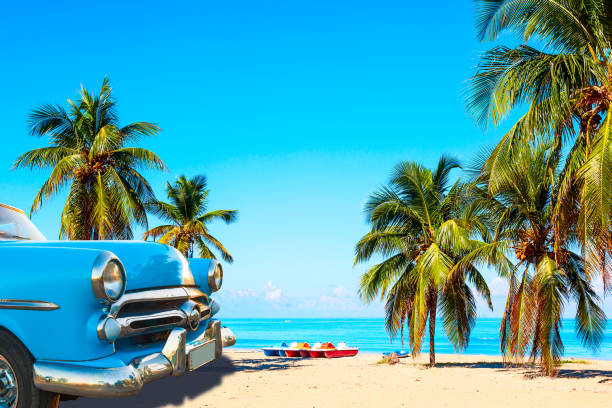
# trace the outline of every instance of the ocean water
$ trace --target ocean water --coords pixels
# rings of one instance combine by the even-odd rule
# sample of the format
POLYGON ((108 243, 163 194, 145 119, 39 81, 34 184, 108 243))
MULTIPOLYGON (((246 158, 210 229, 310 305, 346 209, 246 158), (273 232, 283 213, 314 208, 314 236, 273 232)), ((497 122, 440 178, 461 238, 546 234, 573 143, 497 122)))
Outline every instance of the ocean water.
MULTIPOLYGON (((237 338, 236 348, 249 349, 257 349, 283 341, 306 341, 310 343, 331 341, 335 344, 342 340, 351 346, 359 347, 360 351, 374 353, 401 349, 401 342, 398 338, 391 342, 385 331, 383 319, 330 319, 229 319, 223 319, 223 324, 231 328, 237 338)), ((499 329, 500 319, 488 318, 480 318, 471 332, 469 345, 463 354, 499 355, 499 329)), ((608 324, 600 349, 596 352, 583 348, 575 334, 573 319, 563 319, 562 338, 565 350, 564 356, 612 360, 612 330, 608 324)), ((456 353, 446 338, 440 321, 436 326, 436 353, 456 353)), ((428 352, 428 337, 426 337, 422 352, 428 352)))

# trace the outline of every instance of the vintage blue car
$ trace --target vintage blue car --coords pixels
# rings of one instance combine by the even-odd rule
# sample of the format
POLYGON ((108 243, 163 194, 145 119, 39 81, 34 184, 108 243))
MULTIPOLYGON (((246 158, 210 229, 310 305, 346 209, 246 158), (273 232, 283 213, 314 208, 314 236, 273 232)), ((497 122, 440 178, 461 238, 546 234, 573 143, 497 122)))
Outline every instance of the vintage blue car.
POLYGON ((235 344, 234 334, 213 318, 220 308, 210 295, 220 289, 223 277, 222 268, 218 261, 207 259, 187 259, 174 248, 153 242, 123 241, 47 241, 22 211, 0 203, 0 407, 17 408, 56 408, 61 397, 117 397, 135 395, 146 383, 169 376, 177 376, 196 369, 220 356, 224 347, 235 344))

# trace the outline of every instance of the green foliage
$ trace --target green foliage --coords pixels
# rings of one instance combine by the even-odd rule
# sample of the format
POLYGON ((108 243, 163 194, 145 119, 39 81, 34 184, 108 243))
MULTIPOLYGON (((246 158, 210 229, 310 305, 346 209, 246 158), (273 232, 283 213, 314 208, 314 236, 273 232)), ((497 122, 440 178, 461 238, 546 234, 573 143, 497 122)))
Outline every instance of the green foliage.
POLYGON ((24 167, 30 169, 51 168, 51 174, 37 193, 30 212, 35 213, 43 204, 45 200, 58 193, 63 187, 70 187, 61 218, 60 238, 73 239, 130 239, 133 235, 131 227, 134 223, 147 228, 146 212, 143 203, 154 199, 153 191, 144 177, 139 173, 139 169, 166 169, 163 161, 151 151, 130 145, 138 143, 142 137, 152 136, 159 132, 159 128, 152 123, 140 122, 120 127, 116 107, 108 80, 104 79, 99 95, 93 95, 84 88, 81 89, 80 100, 74 102, 69 100, 68 110, 58 105, 46 104, 32 111, 29 118, 31 134, 49 138, 49 146, 30 151, 20 156, 14 164, 14 168, 24 167))
POLYGON ((221 220, 228 224, 237 220, 238 210, 221 210, 207 211, 208 203, 207 197, 209 193, 206 176, 198 175, 188 180, 183 174, 174 184, 167 183, 167 193, 170 203, 159 201, 154 201, 148 204, 148 210, 169 224, 162 225, 146 231, 144 235, 145 240, 151 237, 155 239, 159 238, 158 242, 173 246, 183 253, 187 257, 193 257, 196 249, 200 258, 208 258, 217 259, 210 247, 219 251, 223 259, 231 263, 233 258, 221 243, 208 232, 207 224, 217 220, 221 220))
POLYGON ((513 109, 520 108, 526 111, 477 169, 491 203, 491 212, 500 220, 494 227, 494 241, 514 247, 518 262, 509 278, 510 286, 506 309, 500 332, 503 352, 506 357, 522 357, 530 347, 532 357, 540 356, 547 374, 553 375, 563 350, 559 333, 562 309, 570 297, 578 303, 576 331, 585 345, 596 349, 602 338, 604 316, 597 297, 591 287, 591 279, 599 275, 608 291, 612 258, 612 161, 610 105, 612 98, 612 64, 610 60, 612 39, 612 1, 605 0, 476 0, 478 39, 494 41, 503 33, 515 33, 523 42, 515 48, 496 46, 484 54, 467 89, 467 109, 479 124, 497 126, 513 109))
MULTIPOLYGON (((449 173, 460 165, 453 159, 442 157, 433 172, 414 162, 403 162, 395 167, 389 184, 371 195, 365 206, 367 217, 372 229, 357 244, 355 250, 355 264, 368 261, 373 257, 384 257, 383 261, 368 268, 361 278, 360 295, 368 303, 379 296, 385 301, 386 327, 391 337, 401 334, 403 342, 404 326, 408 325, 409 343, 414 356, 420 351, 428 319, 434 326, 436 311, 440 309, 445 332, 456 350, 463 350, 468 344, 470 332, 476 319, 476 303, 469 284, 491 305, 489 289, 477 266, 489 264, 508 270, 511 266, 501 250, 502 244, 486 243, 488 228, 482 217, 484 209, 476 200, 471 199, 471 186, 459 183, 449 185, 449 173)), ((431 364, 436 356, 431 352, 431 364)), ((429 347, 433 351, 433 337, 429 347)))
MULTIPOLYGON (((554 140, 559 154, 565 152, 565 162, 553 191, 546 193, 555 196, 549 210, 557 232, 569 228, 566 224, 574 224, 572 239, 582 253, 589 278, 600 274, 607 290, 609 285, 612 245, 612 152, 609 107, 612 100, 612 64, 610 60, 612 39, 612 1, 606 0, 476 0, 477 31, 480 40, 497 40, 502 33, 514 33, 524 42, 515 48, 496 46, 484 54, 467 88, 467 109, 479 124, 497 126, 512 109, 521 108, 527 111, 502 139, 487 160, 487 170, 494 179, 488 184, 494 194, 498 174, 505 171, 500 165, 500 157, 511 154, 516 144, 533 142, 539 138, 554 140)), ((555 239, 560 246, 563 237, 558 235, 555 239)))
MULTIPOLYGON (((508 154, 498 156, 495 171, 489 162, 479 164, 481 171, 476 180, 482 202, 486 204, 490 215, 486 218, 494 223, 489 226, 495 233, 496 243, 507 249, 513 249, 516 257, 516 263, 510 271, 501 273, 508 279, 510 287, 500 330, 501 352, 507 360, 522 359, 529 351, 533 360, 538 357, 547 375, 554 375, 563 353, 563 346, 560 335, 563 311, 570 300, 577 302, 576 327, 578 337, 586 347, 597 349, 603 338, 605 316, 600 306, 601 301, 593 289, 582 253, 575 251, 579 237, 578 225, 571 223, 555 223, 555 193, 563 179, 560 170, 560 155, 557 143, 538 140, 533 143, 516 144, 508 154)), ((574 200, 573 207, 565 210, 572 213, 581 204, 574 200)))

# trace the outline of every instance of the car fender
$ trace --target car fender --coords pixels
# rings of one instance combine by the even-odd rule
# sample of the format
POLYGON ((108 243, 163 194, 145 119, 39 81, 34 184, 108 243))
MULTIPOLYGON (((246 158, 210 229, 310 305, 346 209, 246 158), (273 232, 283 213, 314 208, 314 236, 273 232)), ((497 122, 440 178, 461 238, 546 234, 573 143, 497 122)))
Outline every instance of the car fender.
POLYGON ((16 336, 28 349, 36 359, 74 361, 84 361, 104 357, 114 352, 114 346, 99 339, 97 335, 97 326, 106 306, 94 298, 91 281, 92 269, 95 260, 103 251, 99 250, 72 248, 58 248, 51 246, 37 246, 13 245, 6 243, 0 245, 0 298, 6 302, 0 307, 0 324, 16 336), (38 310, 27 307, 10 308, 11 304, 19 301, 39 301, 49 305, 46 309, 38 310))

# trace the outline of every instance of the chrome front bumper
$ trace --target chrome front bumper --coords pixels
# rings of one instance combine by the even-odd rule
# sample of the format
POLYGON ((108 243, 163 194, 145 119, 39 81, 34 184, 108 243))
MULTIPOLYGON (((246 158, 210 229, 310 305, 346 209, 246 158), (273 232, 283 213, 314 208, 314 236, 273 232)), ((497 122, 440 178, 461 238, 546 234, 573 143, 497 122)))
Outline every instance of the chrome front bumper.
POLYGON ((223 347, 227 347, 235 344, 235 337, 229 329, 222 327, 219 321, 211 321, 206 330, 200 337, 190 342, 186 342, 186 330, 182 328, 173 329, 161 351, 133 359, 130 364, 113 368, 90 367, 61 362, 37 361, 33 367, 34 384, 38 389, 56 393, 76 396, 100 398, 109 397, 127 397, 137 394, 145 384, 169 376, 181 376, 188 368, 188 358, 191 351, 206 346, 210 347, 214 346, 214 358, 221 356, 223 347))

